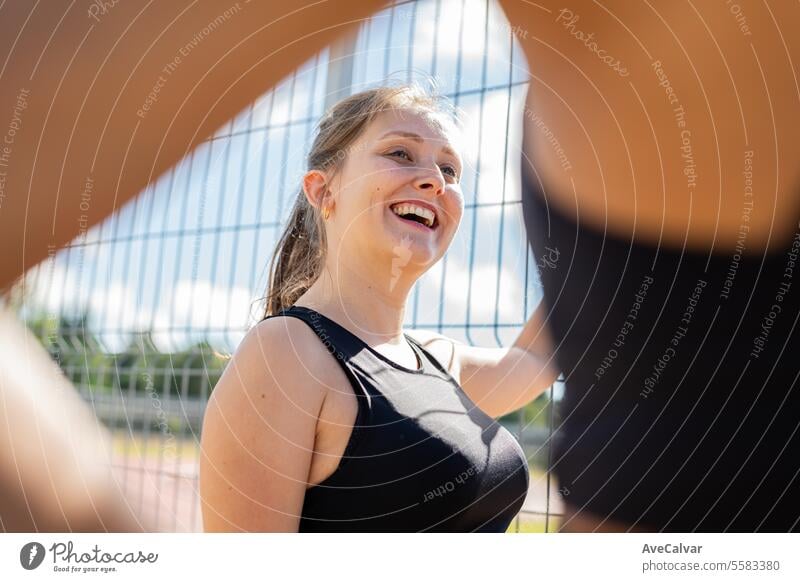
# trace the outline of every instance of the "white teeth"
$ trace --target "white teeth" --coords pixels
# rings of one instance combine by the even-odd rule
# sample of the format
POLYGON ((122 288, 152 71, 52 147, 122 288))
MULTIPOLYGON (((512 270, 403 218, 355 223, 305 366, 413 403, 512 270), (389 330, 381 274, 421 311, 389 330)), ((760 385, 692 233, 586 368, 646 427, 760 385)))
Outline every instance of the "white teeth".
POLYGON ((391 208, 394 213, 401 216, 407 214, 413 214, 424 219, 426 226, 432 227, 435 219, 435 215, 431 210, 414 204, 406 203, 402 203, 397 205, 396 205, 391 208))

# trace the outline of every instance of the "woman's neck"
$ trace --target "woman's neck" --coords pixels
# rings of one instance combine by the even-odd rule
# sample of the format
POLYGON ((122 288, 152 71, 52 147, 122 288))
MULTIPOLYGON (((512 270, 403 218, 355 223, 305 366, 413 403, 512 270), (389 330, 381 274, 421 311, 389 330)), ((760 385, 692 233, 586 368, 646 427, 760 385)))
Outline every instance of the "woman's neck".
POLYGON ((308 307, 320 312, 350 329, 371 345, 403 342, 403 323, 405 316, 405 307, 410 288, 406 282, 398 279, 395 285, 384 285, 376 284, 375 276, 369 276, 344 266, 340 263, 335 271, 326 267, 321 275, 297 301, 297 305, 308 307))

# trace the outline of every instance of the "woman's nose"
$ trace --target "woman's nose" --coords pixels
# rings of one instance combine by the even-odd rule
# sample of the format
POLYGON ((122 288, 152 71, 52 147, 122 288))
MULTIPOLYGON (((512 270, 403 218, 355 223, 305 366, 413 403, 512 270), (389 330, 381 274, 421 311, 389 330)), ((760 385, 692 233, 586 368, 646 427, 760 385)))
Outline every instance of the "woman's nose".
POLYGON ((433 171, 427 171, 420 175, 415 181, 415 185, 417 189, 425 191, 432 191, 436 195, 443 194, 446 184, 445 180, 440 170, 435 170, 433 171))

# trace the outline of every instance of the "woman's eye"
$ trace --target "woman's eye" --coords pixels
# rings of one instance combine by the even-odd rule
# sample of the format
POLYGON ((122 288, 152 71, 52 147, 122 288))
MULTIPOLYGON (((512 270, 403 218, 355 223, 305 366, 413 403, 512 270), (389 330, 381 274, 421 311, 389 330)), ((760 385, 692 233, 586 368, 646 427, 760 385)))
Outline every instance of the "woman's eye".
POLYGON ((410 155, 409 157, 408 153, 403 150, 398 150, 391 152, 388 154, 393 156, 397 154, 401 154, 405 156, 406 158, 410 160, 410 155))
MULTIPOLYGON (((458 178, 458 174, 456 169, 451 166, 447 165, 442 167, 443 172, 449 172, 450 177, 458 178)), ((393 156, 398 156, 396 155, 404 156, 407 160, 411 161, 410 155, 404 150, 396 150, 391 152, 386 155, 393 156)))
POLYGON ((446 166, 442 167, 443 172, 444 171, 448 170, 451 172, 450 175, 455 178, 457 178, 457 172, 454 167, 449 166, 446 166))

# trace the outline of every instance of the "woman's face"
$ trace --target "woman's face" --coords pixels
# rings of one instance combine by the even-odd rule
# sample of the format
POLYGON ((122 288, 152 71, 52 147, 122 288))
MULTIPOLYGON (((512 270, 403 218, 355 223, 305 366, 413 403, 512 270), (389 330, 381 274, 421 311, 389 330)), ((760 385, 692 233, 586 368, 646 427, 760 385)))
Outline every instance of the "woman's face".
POLYGON ((459 184, 463 166, 455 144, 455 129, 451 123, 438 123, 424 114, 405 109, 381 112, 349 148, 342 167, 331 182, 334 204, 330 219, 326 223, 329 253, 333 250, 338 261, 354 260, 381 268, 390 265, 393 271, 398 268, 416 279, 444 255, 457 230, 463 213, 463 195, 459 184), (407 216, 400 217, 394 209, 407 216), (428 224, 433 216, 433 225, 428 224), (412 217, 414 213, 424 215, 412 217))

